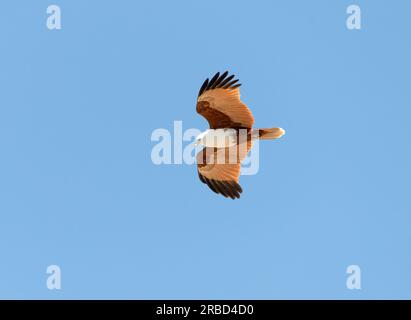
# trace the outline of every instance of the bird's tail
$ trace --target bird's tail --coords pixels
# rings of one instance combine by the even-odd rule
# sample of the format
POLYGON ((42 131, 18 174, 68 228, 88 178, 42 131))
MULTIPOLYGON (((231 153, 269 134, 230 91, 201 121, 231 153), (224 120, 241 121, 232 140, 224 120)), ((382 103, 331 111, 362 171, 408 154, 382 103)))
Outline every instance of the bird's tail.
POLYGON ((257 132, 259 132, 258 133, 257 137, 262 140, 273 140, 279 138, 285 134, 285 130, 281 128, 264 128, 262 129, 258 129, 252 130, 257 132))

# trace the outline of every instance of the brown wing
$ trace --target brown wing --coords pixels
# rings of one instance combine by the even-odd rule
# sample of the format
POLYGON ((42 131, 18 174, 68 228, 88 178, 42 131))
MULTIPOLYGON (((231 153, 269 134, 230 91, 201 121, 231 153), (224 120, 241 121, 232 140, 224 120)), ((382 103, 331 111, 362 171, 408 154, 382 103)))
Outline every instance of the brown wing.
POLYGON ((215 148, 205 147, 197 155, 197 165, 199 177, 202 182, 208 185, 210 189, 216 193, 233 199, 240 198, 240 194, 242 193, 242 189, 238 182, 240 174, 241 161, 245 158, 252 146, 252 141, 250 138, 248 141, 238 144, 235 146, 224 148, 215 148))
POLYGON ((240 96, 238 80, 233 80, 234 75, 229 76, 227 71, 221 75, 218 72, 211 80, 206 79, 199 92, 196 109, 198 113, 205 117, 209 123, 211 129, 224 128, 251 128, 254 122, 253 115, 246 105, 240 100, 240 96))

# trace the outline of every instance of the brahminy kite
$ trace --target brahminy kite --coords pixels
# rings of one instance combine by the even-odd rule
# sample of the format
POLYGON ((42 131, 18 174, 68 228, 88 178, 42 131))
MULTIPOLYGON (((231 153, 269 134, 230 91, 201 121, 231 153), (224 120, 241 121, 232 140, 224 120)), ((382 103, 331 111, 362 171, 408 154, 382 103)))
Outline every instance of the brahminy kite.
POLYGON ((240 100, 239 81, 234 75, 228 76, 228 70, 222 74, 216 73, 210 80, 206 79, 199 91, 197 100, 196 111, 208 121, 210 129, 200 134, 196 139, 195 145, 201 145, 205 147, 196 155, 198 173, 200 180, 216 193, 232 199, 240 198, 242 191, 239 181, 241 163, 246 157, 255 139, 267 140, 280 138, 286 132, 281 128, 253 129, 254 118, 248 107, 240 100))

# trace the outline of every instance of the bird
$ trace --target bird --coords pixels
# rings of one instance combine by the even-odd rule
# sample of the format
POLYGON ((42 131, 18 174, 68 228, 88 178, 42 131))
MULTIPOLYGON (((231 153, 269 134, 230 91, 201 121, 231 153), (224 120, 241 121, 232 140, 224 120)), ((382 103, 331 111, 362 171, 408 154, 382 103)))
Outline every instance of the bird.
POLYGON ((256 139, 265 140, 277 139, 285 134, 285 130, 281 128, 275 128, 253 129, 254 118, 249 108, 241 101, 239 88, 241 85, 234 75, 227 71, 223 73, 217 72, 211 79, 207 78, 202 85, 198 94, 196 106, 196 111, 207 120, 210 128, 197 136, 193 145, 204 147, 196 154, 197 170, 200 181, 207 185, 212 191, 227 198, 238 199, 243 191, 239 181, 241 163, 246 157, 256 139))

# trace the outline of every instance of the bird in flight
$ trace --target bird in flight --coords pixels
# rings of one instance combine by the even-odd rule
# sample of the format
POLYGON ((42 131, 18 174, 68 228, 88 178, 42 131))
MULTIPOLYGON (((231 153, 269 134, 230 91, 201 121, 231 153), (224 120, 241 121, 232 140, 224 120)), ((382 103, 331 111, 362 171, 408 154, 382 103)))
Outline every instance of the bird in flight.
POLYGON ((228 70, 222 74, 216 73, 210 80, 206 79, 199 91, 197 100, 196 111, 208 121, 210 129, 198 135, 194 144, 205 146, 196 156, 198 173, 200 180, 216 193, 232 199, 240 198, 242 191, 239 181, 241 163, 246 157, 252 146, 254 139, 267 140, 280 138, 286 132, 281 128, 253 129, 254 118, 247 106, 240 100, 239 81, 234 75, 228 75, 228 70))

